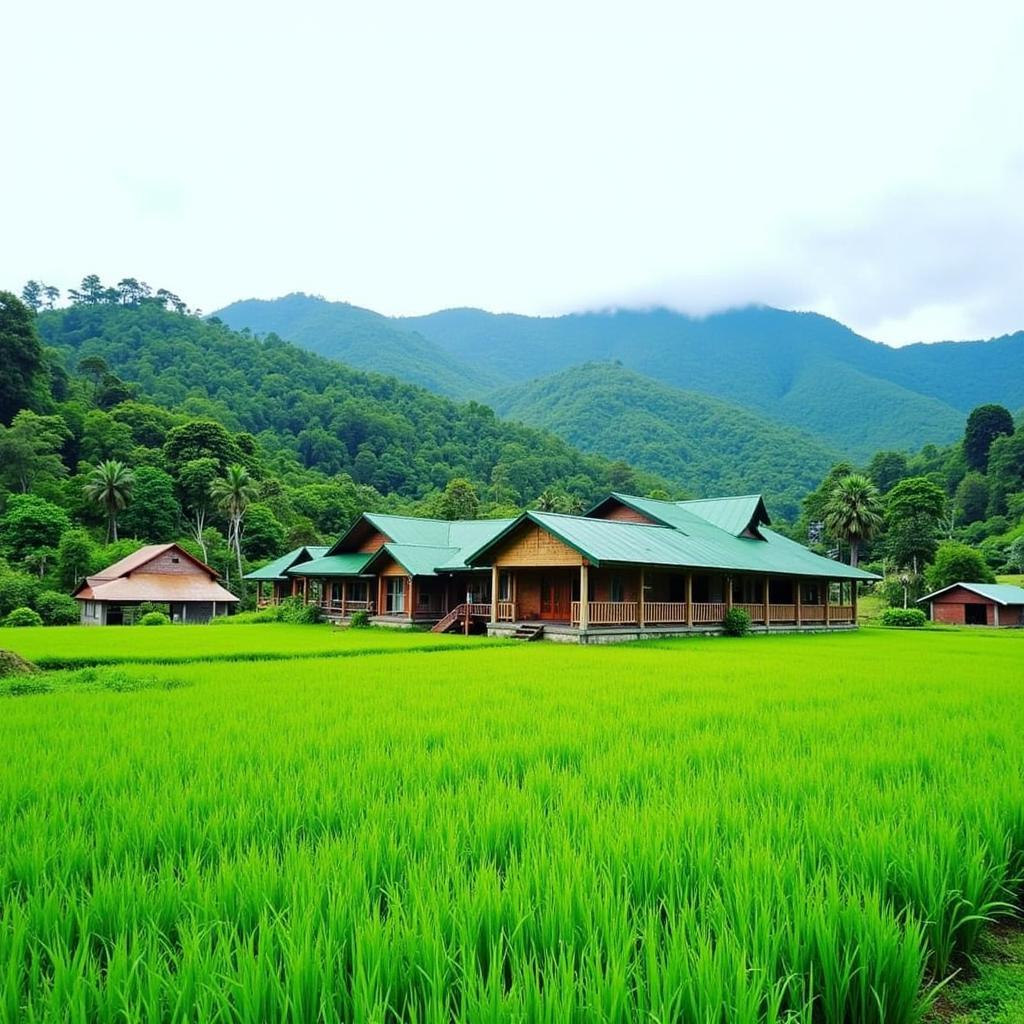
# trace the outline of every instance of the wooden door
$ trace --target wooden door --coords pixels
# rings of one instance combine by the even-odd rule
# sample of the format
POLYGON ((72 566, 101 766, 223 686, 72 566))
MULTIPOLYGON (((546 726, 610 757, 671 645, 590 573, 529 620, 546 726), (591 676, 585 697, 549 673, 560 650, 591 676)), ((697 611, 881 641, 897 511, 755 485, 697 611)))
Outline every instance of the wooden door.
POLYGON ((569 621, 571 613, 572 587, 571 580, 556 576, 542 575, 540 586, 540 618, 555 621, 569 621))

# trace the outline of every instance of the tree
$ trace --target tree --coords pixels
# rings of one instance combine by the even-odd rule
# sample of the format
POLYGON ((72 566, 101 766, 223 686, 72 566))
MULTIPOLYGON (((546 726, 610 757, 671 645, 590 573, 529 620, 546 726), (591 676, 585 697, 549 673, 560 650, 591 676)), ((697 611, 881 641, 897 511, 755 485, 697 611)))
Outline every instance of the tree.
POLYGON ((933 563, 926 572, 927 585, 930 591, 939 590, 958 582, 991 583, 995 582, 995 576, 980 553, 975 549, 963 543, 955 541, 944 541, 938 546, 933 563))
POLYGON ((204 538, 207 527, 207 519, 213 498, 212 493, 213 486, 219 475, 219 468, 216 460, 208 457, 189 460, 179 469, 177 492, 182 506, 188 513, 191 533, 202 553, 203 560, 208 562, 206 546, 204 538))
POLYGON ((56 549, 62 535, 71 525, 68 514, 61 507, 33 494, 15 494, 9 498, 3 515, 0 519, 0 546, 7 557, 16 562, 23 562, 41 549, 56 549))
POLYGON ((61 585, 67 590, 73 590, 97 565, 97 551, 96 546, 88 532, 81 528, 72 528, 61 534, 57 550, 57 570, 61 585))
POLYGON ((0 424, 9 424, 20 409, 38 404, 39 390, 43 385, 45 374, 45 358, 36 328, 32 309, 10 292, 0 290, 0 424))
POLYGON ((881 494, 885 494, 901 480, 909 475, 908 459, 905 453, 897 451, 879 451, 872 458, 869 464, 867 474, 875 484, 881 494))
POLYGON ((255 495, 255 485, 245 467, 236 462, 228 466, 224 477, 214 481, 211 490, 211 495, 216 505, 224 514, 228 522, 228 542, 235 554, 238 572, 238 585, 244 597, 241 538, 245 514, 255 495))
POLYGON ((285 530, 281 523, 270 508, 265 503, 257 502, 250 505, 246 513, 244 537, 242 543, 245 556, 254 561, 261 561, 280 555, 285 545, 285 530))
POLYGON ((1014 422, 1011 413, 1001 405, 987 404, 975 408, 969 415, 966 426, 963 444, 965 457, 969 467, 984 473, 987 468, 990 447, 995 438, 1014 433, 1014 422))
POLYGON ((180 508, 174 492, 173 479, 161 469, 149 466, 141 466, 135 469, 130 503, 120 520, 123 533, 151 542, 166 542, 176 536, 180 514, 180 508))
POLYGON ((475 489, 469 479, 458 477, 450 480, 447 484, 444 492, 438 504, 439 517, 448 520, 469 520, 478 518, 480 509, 479 500, 475 489))
POLYGON ((211 458, 216 462, 219 472, 223 474, 229 465, 242 462, 242 454, 235 440, 221 423, 211 420, 193 420, 169 430, 164 445, 164 450, 168 471, 177 478, 186 462, 198 459, 211 458))
POLYGON ((1006 551, 1005 559, 1006 563, 1006 569, 1011 572, 1018 573, 1024 573, 1024 535, 1015 539, 1010 545, 1006 551))
POLYGON ((86 497, 100 505, 105 511, 108 521, 107 540, 116 542, 118 538, 117 519, 118 513, 127 506, 132 494, 133 478, 132 471, 123 463, 117 460, 110 459, 101 463, 89 475, 83 488, 86 497))
POLYGON ((921 565, 930 560, 935 550, 941 521, 946 507, 946 493, 932 480, 926 477, 910 477, 895 485, 885 498, 886 546, 889 557, 899 566, 909 566, 917 575, 921 565))
POLYGON ((80 290, 69 289, 69 295, 73 304, 80 304, 95 305, 105 301, 109 298, 108 291, 102 283, 98 275, 91 274, 82 279, 80 290))
POLYGON ((985 518, 989 499, 989 490, 987 481, 984 475, 976 471, 971 471, 965 475, 957 488, 955 499, 955 505, 962 523, 967 525, 985 518))
POLYGON ((883 522, 882 510, 876 486, 866 477, 860 474, 851 474, 837 480, 824 508, 824 521, 829 534, 850 545, 850 565, 857 567, 860 543, 865 540, 870 540, 880 528, 883 522))
POLYGON ((58 453, 70 433, 60 416, 41 416, 29 410, 21 410, 8 428, 0 424, 0 478, 9 488, 26 492, 36 483, 61 478, 67 471, 58 453))
POLYGON ((43 304, 43 286, 38 282, 34 280, 29 280, 22 289, 21 298, 24 303, 34 312, 38 312, 43 304))
POLYGON ((1024 489, 1024 427, 1009 435, 996 438, 989 449, 987 478, 989 487, 989 506, 987 512, 989 516, 1007 514, 1009 496, 1024 489))

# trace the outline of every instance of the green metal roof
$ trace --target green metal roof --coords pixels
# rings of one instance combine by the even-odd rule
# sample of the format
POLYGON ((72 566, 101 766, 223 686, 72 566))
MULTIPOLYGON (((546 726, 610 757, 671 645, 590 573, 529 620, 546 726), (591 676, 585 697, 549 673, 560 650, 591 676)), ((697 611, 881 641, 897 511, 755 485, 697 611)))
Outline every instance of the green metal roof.
POLYGON ((771 524, 761 494, 735 497, 691 500, 678 503, 680 507, 697 515, 723 530, 737 536, 751 528, 755 530, 762 524, 771 524))
POLYGON ((359 576, 372 557, 372 553, 355 552, 338 555, 329 555, 296 565, 287 572, 289 576, 323 577, 330 576, 359 576))
POLYGON ((677 509, 672 518, 680 525, 654 525, 529 511, 467 558, 467 564, 487 564, 487 554, 493 543, 525 520, 532 521, 576 550, 594 564, 638 564, 656 566, 794 575, 821 578, 867 580, 878 579, 875 575, 817 555, 801 545, 765 528, 761 529, 762 539, 733 535, 674 503, 660 503, 677 509))
POLYGON ((1024 588, 1009 584, 990 584, 959 582, 920 598, 918 602, 924 602, 957 587, 963 588, 1002 605, 1024 605, 1024 588))
POLYGON ((249 580, 266 581, 284 581, 288 579, 287 570, 298 563, 322 557, 328 551, 327 547, 321 546, 303 546, 297 548, 260 568, 247 573, 244 578, 249 580))

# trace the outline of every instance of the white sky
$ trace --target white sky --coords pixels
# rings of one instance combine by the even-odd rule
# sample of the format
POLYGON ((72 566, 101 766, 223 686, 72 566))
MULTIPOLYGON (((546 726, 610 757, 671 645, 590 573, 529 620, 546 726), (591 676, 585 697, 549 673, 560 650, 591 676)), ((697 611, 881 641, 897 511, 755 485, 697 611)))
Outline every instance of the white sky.
POLYGON ((110 282, 134 275, 209 311, 239 298, 307 291, 397 314, 464 305, 529 313, 656 303, 695 313, 753 301, 821 311, 889 343, 992 335, 1024 328, 1024 5, 1013 2, 643 2, 328 2, 59 2, 11 0, 0 19, 0 96, 4 96, 0 181, 0 286, 18 290, 30 276, 67 288, 92 271, 110 282))

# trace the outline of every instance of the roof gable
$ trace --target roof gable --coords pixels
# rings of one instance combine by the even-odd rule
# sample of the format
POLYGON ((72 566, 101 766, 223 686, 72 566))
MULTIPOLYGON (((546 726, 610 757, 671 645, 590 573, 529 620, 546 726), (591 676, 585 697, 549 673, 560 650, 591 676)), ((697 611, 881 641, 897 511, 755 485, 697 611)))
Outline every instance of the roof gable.
POLYGON ((166 543, 164 544, 146 545, 98 572, 89 576, 88 580, 90 584, 110 581, 128 576, 132 573, 141 571, 152 562, 163 555, 173 551, 178 557, 182 557, 207 574, 216 581, 220 575, 211 567, 192 555, 176 543, 166 543))
POLYGON ((249 580, 266 581, 270 580, 283 581, 287 579, 286 572, 293 567, 324 556, 329 548, 325 546, 318 546, 306 545, 295 549, 262 567, 245 574, 244 578, 249 580))

